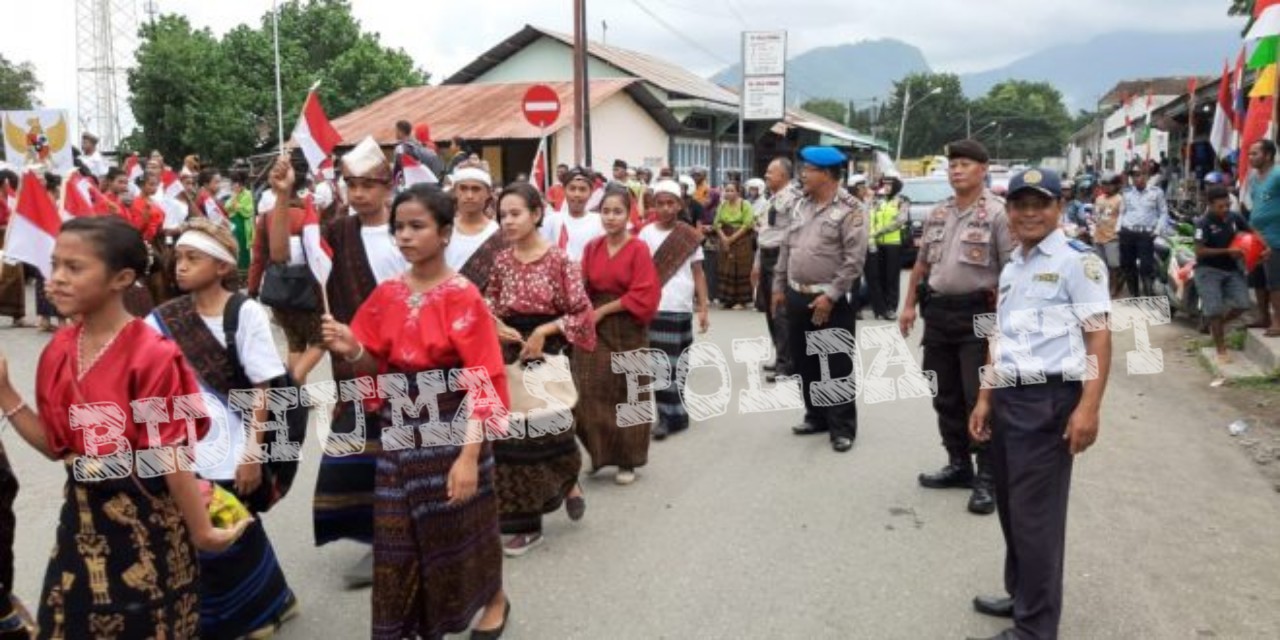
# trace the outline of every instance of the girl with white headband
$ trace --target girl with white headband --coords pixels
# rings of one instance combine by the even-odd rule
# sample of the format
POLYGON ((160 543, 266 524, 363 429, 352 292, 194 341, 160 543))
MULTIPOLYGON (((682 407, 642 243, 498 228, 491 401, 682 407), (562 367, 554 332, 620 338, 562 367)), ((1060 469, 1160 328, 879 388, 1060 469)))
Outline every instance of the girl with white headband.
MULTIPOLYGON (((148 325, 177 342, 199 382, 202 391, 222 401, 224 411, 212 410, 211 428, 196 447, 196 472, 200 477, 224 487, 251 508, 268 506, 281 491, 263 464, 245 460, 247 416, 232 408, 228 398, 231 389, 266 389, 285 375, 285 367, 277 352, 266 311, 260 304, 237 292, 238 247, 230 229, 203 218, 186 222, 174 247, 176 280, 184 295, 160 306, 147 319, 148 325), (229 323, 234 323, 234 360, 228 347, 229 323)), ((287 583, 260 518, 256 519, 232 548, 218 555, 201 554, 201 637, 265 637, 298 612, 298 603, 287 583)), ((269 420, 266 409, 256 409, 253 418, 260 422, 269 420)), ((261 445, 266 432, 254 430, 252 435, 261 445)))

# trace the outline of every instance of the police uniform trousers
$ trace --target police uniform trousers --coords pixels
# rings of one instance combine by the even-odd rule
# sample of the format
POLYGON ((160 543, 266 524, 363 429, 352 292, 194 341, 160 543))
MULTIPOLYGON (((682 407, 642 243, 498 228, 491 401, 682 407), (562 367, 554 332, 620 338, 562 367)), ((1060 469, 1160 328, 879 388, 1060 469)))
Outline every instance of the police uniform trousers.
POLYGON ((1119 233, 1120 267, 1125 278, 1131 296, 1150 295, 1150 291, 1140 291, 1138 278, 1141 278, 1144 290, 1155 276, 1155 262, 1154 237, 1146 230, 1136 231, 1121 229, 1119 233))
MULTIPOLYGON (((819 295, 802 294, 789 287, 786 294, 786 318, 793 372, 801 377, 802 391, 806 410, 805 422, 827 430, 831 439, 842 437, 855 439, 857 431, 857 412, 855 399, 832 406, 814 406, 811 384, 822 380, 821 357, 817 355, 808 355, 806 345, 807 333, 836 328, 845 329, 856 337, 856 318, 854 309, 843 295, 835 301, 826 325, 817 326, 812 323, 813 310, 808 308, 819 295)), ((829 371, 832 380, 853 376, 853 358, 844 354, 828 355, 829 371)))
POLYGON ((1047 383, 994 389, 991 402, 991 451, 998 515, 1006 544, 1005 587, 1014 600, 1014 620, 1021 638, 1048 640, 1057 639, 1062 607, 1066 523, 1073 458, 1063 437, 1068 421, 1082 394, 1082 383, 1050 375, 1047 383))
POLYGON ((778 375, 789 375, 792 371, 786 316, 786 305, 779 306, 777 318, 769 311, 773 297, 773 284, 776 267, 781 248, 768 248, 760 247, 760 277, 756 294, 757 309, 764 312, 768 330, 776 352, 775 366, 778 375))
POLYGON ((980 387, 980 369, 985 363, 987 343, 974 332, 974 316, 992 312, 990 298, 985 290, 970 294, 947 296, 932 293, 923 305, 924 337, 923 370, 937 372, 937 393, 933 400, 943 444, 953 462, 963 460, 967 467, 971 450, 978 452, 980 468, 985 461, 985 446, 971 442, 968 431, 968 418, 976 402, 980 387))
POLYGON ((870 302, 874 315, 882 317, 891 312, 896 313, 899 305, 901 266, 901 245, 891 244, 880 244, 875 253, 868 253, 866 265, 866 278, 870 302))

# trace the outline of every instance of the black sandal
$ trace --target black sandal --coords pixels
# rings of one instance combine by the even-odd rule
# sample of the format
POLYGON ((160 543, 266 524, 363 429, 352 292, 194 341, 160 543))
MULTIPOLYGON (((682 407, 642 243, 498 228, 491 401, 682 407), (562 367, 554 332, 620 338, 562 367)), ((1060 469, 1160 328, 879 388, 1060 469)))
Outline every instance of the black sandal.
POLYGON ((498 640, 502 635, 508 622, 511 609, 511 604, 508 597, 505 601, 503 618, 502 622, 496 629, 486 630, 473 629, 470 635, 470 640, 498 640))

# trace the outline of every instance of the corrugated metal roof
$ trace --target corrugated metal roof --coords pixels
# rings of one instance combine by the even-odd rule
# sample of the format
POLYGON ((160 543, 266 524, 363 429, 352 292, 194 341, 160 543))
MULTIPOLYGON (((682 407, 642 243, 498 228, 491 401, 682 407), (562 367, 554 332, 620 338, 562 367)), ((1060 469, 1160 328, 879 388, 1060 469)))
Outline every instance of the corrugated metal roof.
POLYGON ((802 109, 788 109, 783 120, 784 125, 805 129, 833 137, 851 146, 866 148, 877 148, 888 151, 887 143, 848 128, 842 125, 802 109))
MULTIPOLYGON (((413 87, 401 89, 362 108, 335 120, 333 124, 342 136, 344 145, 354 145, 370 134, 381 144, 390 145, 396 142, 394 127, 397 120, 428 123, 433 138, 443 140, 458 136, 470 140, 535 139, 541 132, 526 121, 521 111, 523 95, 533 84, 546 84, 558 93, 561 104, 561 114, 556 124, 545 132, 549 135, 573 123, 573 82, 546 83, 471 84, 413 87)), ((672 131, 680 124, 637 79, 596 79, 590 83, 591 106, 595 108, 620 92, 628 92, 665 130, 672 131)))
MULTIPOLYGON (((670 93, 675 100, 684 97, 699 98, 737 107, 738 97, 734 91, 722 87, 679 66, 640 52, 607 45, 594 41, 588 41, 589 54, 638 77, 670 93)), ((469 83, 543 36, 552 38, 572 47, 574 38, 570 35, 527 25, 523 29, 487 51, 471 63, 445 80, 444 85, 469 83)))
MULTIPOLYGON (((1177 96, 1186 94, 1193 76, 1176 76, 1172 77, 1149 78, 1125 80, 1120 82, 1099 100, 1099 107, 1107 107, 1118 106, 1126 97, 1131 98, 1134 105, 1143 106, 1148 93, 1154 96, 1177 96)), ((1212 77, 1198 76, 1198 83, 1202 86, 1212 81, 1212 77)))

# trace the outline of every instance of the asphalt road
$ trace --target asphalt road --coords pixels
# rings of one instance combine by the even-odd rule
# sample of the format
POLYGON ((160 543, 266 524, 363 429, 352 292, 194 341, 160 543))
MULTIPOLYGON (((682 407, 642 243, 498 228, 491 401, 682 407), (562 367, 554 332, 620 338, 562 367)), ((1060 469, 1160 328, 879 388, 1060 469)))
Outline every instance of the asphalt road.
MULTIPOLYGON (((690 432, 653 445, 650 462, 632 487, 614 486, 611 470, 584 481, 589 506, 585 520, 572 524, 562 512, 547 518, 545 545, 503 567, 513 607, 509 638, 951 638, 995 634, 1003 624, 971 612, 970 597, 1000 589, 1003 547, 997 519, 967 514, 964 492, 920 489, 915 475, 945 462, 929 401, 918 399, 859 406, 860 432, 853 452, 836 455, 821 436, 798 439, 789 432, 800 412, 724 416, 696 425, 690 432)), ((1181 351, 1165 348, 1165 373, 1146 376, 1125 375, 1123 351, 1132 347, 1132 333, 1117 335, 1116 373, 1105 401, 1100 441, 1076 463, 1071 505, 1063 638, 1276 638, 1280 631, 1280 497, 1225 432, 1233 415, 1208 389, 1208 377, 1181 351)), ((366 638, 370 591, 344 591, 340 574, 364 552, 354 543, 313 548, 309 496, 318 456, 317 439, 312 437, 295 490, 265 521, 304 613, 281 632, 280 638, 366 638)), ((8 430, 2 437, 23 485, 17 503, 17 588, 34 607, 51 544, 62 487, 62 467, 39 458, 8 430)), ((0 343, 29 399, 37 356, 47 338, 30 330, 0 330, 0 343)), ((729 352, 731 339, 761 336, 764 320, 754 312, 714 312, 710 339, 729 352)), ((1153 342, 1175 344, 1180 327, 1156 327, 1153 342)), ((697 373, 694 388, 707 391, 716 383, 709 371, 697 373)), ((731 363, 736 389, 745 387, 744 366, 731 363)))

